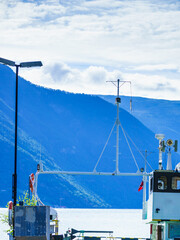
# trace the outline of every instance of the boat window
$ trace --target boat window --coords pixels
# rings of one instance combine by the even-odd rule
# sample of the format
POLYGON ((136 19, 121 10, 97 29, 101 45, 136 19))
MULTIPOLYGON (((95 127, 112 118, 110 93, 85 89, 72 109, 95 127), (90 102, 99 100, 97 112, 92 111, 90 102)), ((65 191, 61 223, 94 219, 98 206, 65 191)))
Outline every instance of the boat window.
POLYGON ((175 190, 180 190, 180 177, 172 177, 172 189, 175 190))
POLYGON ((167 177, 165 176, 161 176, 159 177, 158 178, 158 190, 163 190, 167 189, 167 177))
POLYGON ((153 189, 153 178, 151 178, 150 181, 150 191, 154 190, 153 189))

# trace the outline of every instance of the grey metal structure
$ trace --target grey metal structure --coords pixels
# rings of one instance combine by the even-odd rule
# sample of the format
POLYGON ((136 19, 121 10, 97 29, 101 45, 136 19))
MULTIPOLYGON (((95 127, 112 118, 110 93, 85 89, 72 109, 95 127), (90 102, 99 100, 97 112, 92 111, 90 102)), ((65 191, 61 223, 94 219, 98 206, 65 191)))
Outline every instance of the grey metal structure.
POLYGON ((15 235, 15 239, 20 240, 50 240, 50 207, 48 206, 16 206, 15 209, 15 235))
MULTIPOLYGON (((152 173, 147 173, 146 170, 147 158, 145 161, 145 171, 141 171, 138 166, 136 160, 135 163, 137 168, 137 172, 132 173, 126 172, 120 172, 119 167, 119 128, 120 124, 119 115, 119 106, 121 102, 120 96, 119 93, 119 88, 124 84, 127 82, 131 84, 131 82, 129 81, 122 81, 118 79, 116 80, 118 81, 109 81, 112 82, 117 88, 117 95, 116 99, 117 111, 117 115, 115 123, 113 127, 109 136, 110 138, 110 136, 115 125, 116 125, 116 167, 114 171, 112 172, 100 172, 96 171, 96 168, 99 161, 105 148, 108 141, 107 141, 103 150, 99 158, 93 171, 86 172, 74 171, 46 171, 43 170, 43 165, 41 161, 38 165, 38 167, 33 184, 33 194, 35 199, 41 204, 41 202, 38 196, 38 190, 37 192, 38 183, 38 179, 39 175, 44 174, 53 174, 72 175, 89 175, 98 176, 102 175, 107 176, 142 176, 143 178, 144 185, 143 190, 143 215, 145 215, 146 205, 145 207, 146 193, 146 189, 147 177, 152 175, 152 173)), ((130 104, 133 101, 131 100, 130 104)), ((131 149, 130 150, 132 153, 131 149)))

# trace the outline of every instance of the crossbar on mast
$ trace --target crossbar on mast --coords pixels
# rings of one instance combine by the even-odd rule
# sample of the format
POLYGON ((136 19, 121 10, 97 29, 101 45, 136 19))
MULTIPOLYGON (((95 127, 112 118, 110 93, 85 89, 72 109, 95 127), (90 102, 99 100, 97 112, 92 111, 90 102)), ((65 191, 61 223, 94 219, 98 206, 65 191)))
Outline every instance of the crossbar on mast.
POLYGON ((133 173, 127 173, 117 172, 119 173, 113 172, 83 172, 67 171, 42 171, 35 173, 38 174, 54 174, 71 175, 93 175, 97 176, 101 175, 108 176, 150 176, 151 174, 152 173, 148 173, 137 171, 139 172, 133 173))

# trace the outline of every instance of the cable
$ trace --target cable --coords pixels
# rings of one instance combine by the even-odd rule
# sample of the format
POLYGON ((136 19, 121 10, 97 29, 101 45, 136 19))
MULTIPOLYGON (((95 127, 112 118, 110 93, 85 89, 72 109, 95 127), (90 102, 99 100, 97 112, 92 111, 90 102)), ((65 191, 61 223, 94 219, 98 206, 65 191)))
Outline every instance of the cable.
POLYGON ((112 128, 107 140, 102 151, 98 160, 94 168, 93 172, 96 172, 96 169, 99 162, 104 152, 110 138, 116 124, 116 120, 112 128))
MULTIPOLYGON (((127 136, 135 147, 140 154, 143 158, 145 161, 145 158, 141 151, 140 151, 136 145, 127 133, 126 134, 127 136)), ((148 164, 148 160, 147 163, 152 170, 153 170, 153 169, 149 163, 148 164)), ((125 131, 125 130, 124 129, 124 131, 125 131)))
POLYGON ((121 122, 119 122, 122 130, 127 143, 129 148, 134 161, 136 166, 139 172, 139 168, 136 160, 132 151, 131 147, 130 146, 127 138, 124 130, 122 126, 121 122))

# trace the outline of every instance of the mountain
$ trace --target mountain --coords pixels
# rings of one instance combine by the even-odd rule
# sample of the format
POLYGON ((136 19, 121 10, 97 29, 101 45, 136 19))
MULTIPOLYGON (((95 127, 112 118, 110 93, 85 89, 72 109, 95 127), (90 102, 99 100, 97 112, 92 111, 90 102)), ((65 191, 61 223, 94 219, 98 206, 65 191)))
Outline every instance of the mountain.
MULTIPOLYGON (((37 164, 41 160, 44 166, 44 170, 87 171, 93 171, 95 166, 107 140, 110 132, 116 120, 116 106, 108 102, 97 96, 81 94, 74 94, 45 88, 34 85, 19 77, 18 143, 18 149, 17 162, 18 170, 17 174, 18 178, 18 196, 21 196, 28 188, 28 178, 31 172, 35 173, 37 164)), ((142 192, 138 193, 137 190, 141 181, 141 177, 98 176, 84 176, 80 175, 76 176, 62 175, 40 175, 38 185, 38 195, 45 204, 58 207, 63 206, 76 208, 141 208, 142 204, 142 192)), ((12 199, 12 174, 14 170, 14 110, 15 88, 15 73, 9 68, 0 64, 0 162, 1 166, 0 171, 0 180, 1 184, 0 193, 0 206, 4 207, 8 201, 12 199)), ((128 135, 129 143, 139 166, 139 168, 144 166, 144 160, 139 151, 155 152, 147 158, 152 168, 158 168, 158 149, 157 151, 158 142, 154 137, 154 133, 131 114, 122 108, 120 108, 120 121, 124 130, 128 135)), ((101 171, 113 172, 115 169, 115 159, 116 155, 115 146, 116 138, 114 130, 112 135, 97 167, 97 171, 101 171)), ((120 156, 119 169, 122 172, 136 172, 137 168, 134 162, 122 131, 120 131, 120 156)), ((148 172, 152 169, 148 167, 148 172)))
MULTIPOLYGON (((180 142, 180 133, 179 129, 180 115, 180 101, 173 101, 157 99, 151 99, 139 97, 133 97, 132 102, 132 115, 140 121, 147 127, 152 131, 156 133, 161 133, 165 134, 166 138, 172 138, 173 140, 177 140, 176 139, 180 142)), ((121 107, 127 111, 130 112, 130 108, 129 104, 130 100, 130 97, 124 96, 121 97, 122 100, 121 107)), ((115 96, 106 95, 102 95, 98 97, 100 97, 104 100, 113 104, 114 104, 114 102, 115 96)))

